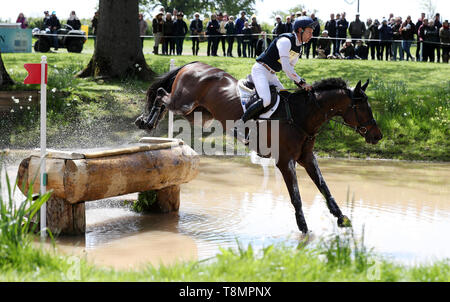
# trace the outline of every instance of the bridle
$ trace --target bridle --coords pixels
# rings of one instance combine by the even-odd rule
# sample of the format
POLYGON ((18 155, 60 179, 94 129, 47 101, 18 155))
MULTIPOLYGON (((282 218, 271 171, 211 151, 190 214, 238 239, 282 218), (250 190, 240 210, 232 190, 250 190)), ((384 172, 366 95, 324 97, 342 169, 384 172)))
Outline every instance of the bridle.
MULTIPOLYGON (((353 126, 345 122, 346 121, 342 122, 334 119, 330 119, 330 120, 341 124, 351 128, 364 137, 374 128, 372 126, 369 131, 368 128, 370 126, 376 125, 376 120, 373 118, 368 121, 364 122, 360 121, 358 113, 359 105, 357 101, 361 101, 365 99, 362 97, 355 97, 353 91, 348 89, 347 91, 351 100, 351 104, 347 107, 354 109, 353 110, 357 124, 356 126, 353 126)), ((345 115, 346 111, 343 115, 345 115)))
MULTIPOLYGON (((347 94, 351 100, 351 102, 347 108, 347 110, 351 108, 354 112, 357 125, 353 126, 343 121, 336 120, 332 118, 329 119, 327 113, 325 113, 325 120, 335 122, 351 128, 364 137, 373 130, 373 126, 369 131, 368 128, 370 126, 376 125, 376 121, 373 117, 371 120, 364 122, 360 122, 358 114, 359 105, 357 101, 365 99, 362 97, 354 97, 352 90, 346 89, 347 94)), ((260 120, 276 120, 285 121, 289 124, 293 126, 298 130, 304 134, 309 141, 314 140, 317 135, 323 130, 323 126, 316 132, 312 136, 308 133, 299 125, 294 122, 294 119, 291 113, 289 102, 289 98, 279 94, 281 99, 285 102, 286 118, 257 118, 260 120)), ((320 109, 322 108, 319 103, 315 97, 315 91, 313 88, 309 93, 310 96, 313 96, 315 105, 320 109)), ((293 90, 298 90, 296 89, 282 89, 286 91, 293 90)), ((343 112, 343 117, 344 116, 347 111, 343 112)))

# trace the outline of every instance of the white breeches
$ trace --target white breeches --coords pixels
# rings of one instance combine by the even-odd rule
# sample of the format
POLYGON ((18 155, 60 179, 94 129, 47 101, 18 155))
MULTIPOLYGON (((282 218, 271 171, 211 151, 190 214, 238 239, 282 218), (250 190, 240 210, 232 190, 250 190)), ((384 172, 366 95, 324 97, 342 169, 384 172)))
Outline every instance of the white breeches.
POLYGON ((276 73, 272 74, 263 66, 257 62, 253 65, 251 74, 256 90, 259 96, 263 101, 264 108, 270 105, 271 99, 270 89, 269 86, 274 85, 281 89, 285 89, 277 77, 276 73))

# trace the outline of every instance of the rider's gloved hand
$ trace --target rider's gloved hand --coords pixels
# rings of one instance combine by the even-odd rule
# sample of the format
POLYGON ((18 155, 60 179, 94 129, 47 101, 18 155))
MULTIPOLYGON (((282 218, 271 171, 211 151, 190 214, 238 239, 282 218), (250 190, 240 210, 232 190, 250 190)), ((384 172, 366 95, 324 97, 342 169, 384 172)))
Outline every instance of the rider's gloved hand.
POLYGON ((307 91, 311 91, 312 90, 312 86, 308 84, 303 80, 299 82, 295 82, 295 83, 298 87, 307 91))

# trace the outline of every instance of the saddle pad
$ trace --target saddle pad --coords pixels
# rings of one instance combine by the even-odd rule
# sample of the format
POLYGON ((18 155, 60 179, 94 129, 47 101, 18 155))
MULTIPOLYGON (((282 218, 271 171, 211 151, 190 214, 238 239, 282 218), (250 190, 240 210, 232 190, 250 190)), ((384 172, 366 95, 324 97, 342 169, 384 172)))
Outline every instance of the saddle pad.
MULTIPOLYGON (((243 84, 245 80, 243 79, 242 79, 238 81, 237 88, 237 93, 239 96, 241 101, 241 105, 243 109, 244 114, 246 110, 246 104, 250 99, 251 95, 255 94, 255 89, 250 89, 243 84)), ((279 104, 280 100, 280 96, 278 94, 277 99, 277 100, 275 104, 272 108, 265 112, 259 115, 259 118, 270 118, 270 117, 276 110, 279 104)))

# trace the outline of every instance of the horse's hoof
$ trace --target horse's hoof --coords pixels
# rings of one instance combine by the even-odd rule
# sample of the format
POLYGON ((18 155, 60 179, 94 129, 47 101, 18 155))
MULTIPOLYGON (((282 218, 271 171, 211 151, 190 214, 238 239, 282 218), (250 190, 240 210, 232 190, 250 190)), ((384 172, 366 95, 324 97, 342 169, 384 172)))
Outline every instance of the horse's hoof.
POLYGON ((144 120, 142 116, 140 116, 134 121, 136 122, 134 122, 136 126, 140 129, 144 129, 145 128, 145 124, 144 120))
POLYGON ((158 95, 156 96, 162 97, 168 94, 164 89, 165 88, 160 87, 160 89, 159 87, 156 94, 158 95))
POLYGON ((307 226, 305 225, 302 225, 298 226, 300 231, 302 232, 302 235, 304 235, 308 234, 309 231, 307 226))
POLYGON ((352 225, 350 220, 347 216, 343 215, 340 218, 339 216, 337 223, 339 227, 351 227, 352 225))

